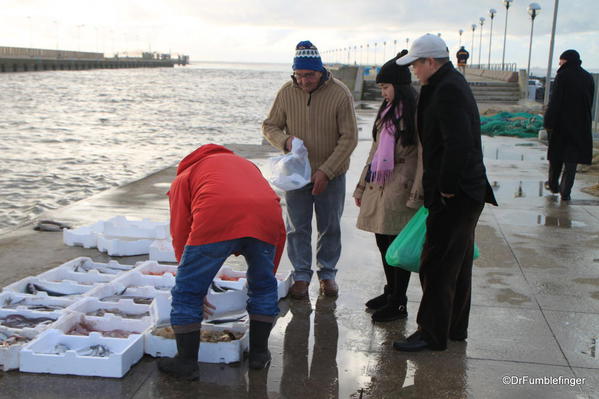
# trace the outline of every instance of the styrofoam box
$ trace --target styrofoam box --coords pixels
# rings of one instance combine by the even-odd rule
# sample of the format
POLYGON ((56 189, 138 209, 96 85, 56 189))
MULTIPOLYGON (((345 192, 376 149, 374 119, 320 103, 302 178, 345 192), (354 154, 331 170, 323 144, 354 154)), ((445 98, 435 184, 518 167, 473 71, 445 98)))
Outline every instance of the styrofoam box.
MULTIPOLYGON (((96 287, 88 292, 85 296, 95 297, 101 300, 104 298, 115 295, 121 295, 141 297, 155 298, 158 293, 163 292, 169 292, 167 291, 160 291, 151 286, 135 288, 127 288, 121 284, 113 281, 96 287)), ((108 302, 109 303, 116 303, 127 299, 119 299, 121 300, 108 302)))
POLYGON ((175 277, 179 266, 161 264, 154 260, 150 260, 148 261, 138 262, 135 266, 134 270, 138 271, 143 274, 156 273, 162 273, 164 274, 169 273, 175 277))
POLYGON ((96 268, 96 273, 76 272, 71 268, 64 268, 60 266, 59 267, 49 270, 36 276, 41 280, 54 282, 69 281, 76 284, 93 285, 108 282, 114 279, 117 275, 109 274, 100 274, 96 268))
POLYGON ((112 314, 108 314, 103 317, 96 317, 88 316, 78 312, 69 312, 60 317, 52 326, 52 329, 56 329, 66 333, 79 323, 84 322, 88 325, 99 331, 123 330, 131 332, 134 334, 141 334, 152 324, 150 319, 126 319, 112 314))
MULTIPOLYGON (((206 342, 201 342, 199 349, 199 361, 207 363, 230 363, 239 362, 243 357, 243 353, 247 351, 249 346, 249 334, 248 325, 241 323, 234 323, 230 325, 202 325, 202 330, 207 331, 219 331, 228 330, 235 332, 243 333, 242 337, 238 340, 227 342, 220 342, 216 343, 206 342)), ((177 353, 176 340, 153 335, 150 328, 144 335, 144 339, 145 353, 155 357, 174 357, 177 353)))
POLYGON ((216 292, 211 288, 209 288, 206 296, 206 300, 215 307, 213 314, 210 318, 218 318, 227 313, 239 313, 246 309, 247 302, 248 298, 246 289, 240 290, 233 290, 233 289, 223 292, 216 292))
POLYGON ((13 283, 3 288, 3 291, 7 291, 25 294, 26 295, 33 295, 25 293, 27 284, 32 283, 37 285, 45 289, 56 292, 66 294, 64 295, 56 296, 50 295, 42 291, 41 291, 34 295, 40 297, 47 296, 53 297, 74 296, 80 295, 90 290, 95 286, 91 284, 79 284, 72 282, 62 281, 64 282, 54 282, 41 279, 37 277, 30 276, 13 283))
MULTIPOLYGON (((247 283, 245 271, 237 271, 228 266, 222 266, 214 280, 217 286, 243 290, 247 283), (221 276, 225 276, 239 278, 239 280, 235 281, 223 280, 221 276)), ((278 297, 279 300, 287 296, 290 287, 292 283, 292 272, 284 273, 276 273, 278 297)))
POLYGON ((147 254, 149 253, 149 247, 153 240, 154 239, 140 239, 109 236, 102 234, 97 234, 97 247, 100 252, 105 252, 111 256, 131 256, 147 254))
POLYGON ((63 229, 63 241, 66 245, 71 246, 82 246, 85 248, 93 248, 97 246, 97 234, 103 232, 104 226, 104 222, 102 221, 97 222, 97 223, 87 226, 80 227, 75 229, 63 229))
POLYGON ((169 291, 175 284, 175 277, 170 273, 166 273, 160 276, 144 274, 138 270, 134 270, 122 275, 113 280, 115 284, 120 284, 126 287, 141 287, 150 286, 155 288, 160 291, 169 291))
POLYGON ((169 226, 169 222, 154 222, 149 219, 135 220, 127 218, 123 216, 116 216, 105 221, 103 234, 108 236, 137 238, 160 239, 164 239, 168 237, 169 226))
MULTIPOLYGON (((23 347, 29 343, 27 342, 24 343, 16 344, 6 347, 0 347, 0 367, 3 371, 7 371, 19 368, 20 358, 20 352, 23 347)), ((20 335, 30 339, 32 339, 39 333, 33 329, 28 331, 23 331, 20 335)), ((9 335, 15 333, 1 326, 0 327, 0 332, 9 335)))
POLYGON ((40 312, 24 309, 0 309, 0 318, 4 318, 11 315, 21 315, 28 318, 47 318, 55 320, 51 324, 39 325, 33 327, 17 328, 10 327, 4 326, 0 326, 2 328, 17 334, 25 334, 31 332, 36 334, 47 329, 51 326, 53 326, 56 321, 63 313, 62 311, 48 312, 40 312))
MULTIPOLYGON (((140 315, 149 312, 151 306, 147 305, 134 303, 133 299, 124 299, 115 303, 107 302, 103 302, 99 299, 94 297, 85 297, 69 306, 66 310, 66 312, 76 312, 84 314, 91 320, 101 318, 98 316, 91 316, 86 314, 102 309, 110 310, 111 309, 117 309, 124 313, 135 315, 140 315)), ((152 321, 149 314, 134 320, 142 320, 149 323, 152 321)), ((129 318, 111 314, 109 315, 117 318, 130 319, 129 318)))
POLYGON ((78 257, 47 271, 46 273, 56 270, 61 269, 67 270, 75 275, 99 275, 98 280, 96 281, 106 282, 110 281, 117 276, 132 270, 134 266, 122 264, 112 260, 106 263, 102 263, 94 262, 90 257, 78 257), (84 270, 85 268, 89 270, 84 270))
MULTIPOLYGON (((0 294, 0 308, 6 308, 7 304, 19 302, 19 303, 15 309, 20 310, 28 309, 29 306, 42 305, 55 306, 59 306, 65 309, 76 301, 76 299, 71 297, 53 297, 45 295, 46 296, 35 296, 6 291, 1 293, 0 294)), ((45 313, 48 311, 36 310, 39 312, 45 313)), ((55 312, 62 312, 58 308, 55 312)))
POLYGON ((171 239, 159 239, 154 241, 153 241, 149 248, 149 259, 155 261, 171 262, 175 263, 177 262, 171 239))
POLYGON ((79 336, 65 335, 61 330, 51 329, 40 334, 37 338, 30 342, 21 350, 20 359, 20 370, 24 372, 79 375, 88 376, 113 377, 118 378, 124 376, 131 367, 140 360, 143 355, 144 348, 143 335, 131 334, 127 339, 103 337, 100 333, 94 332, 87 336, 79 336), (103 345, 109 348, 112 353, 106 357, 81 356, 76 351, 97 344, 103 345), (44 353, 50 351, 58 344, 66 345, 72 349, 60 355, 44 353))
POLYGON ((279 301, 287 296, 290 288, 293 283, 293 279, 292 272, 285 273, 281 272, 282 273, 276 273, 275 277, 277 278, 277 283, 278 297, 279 301))

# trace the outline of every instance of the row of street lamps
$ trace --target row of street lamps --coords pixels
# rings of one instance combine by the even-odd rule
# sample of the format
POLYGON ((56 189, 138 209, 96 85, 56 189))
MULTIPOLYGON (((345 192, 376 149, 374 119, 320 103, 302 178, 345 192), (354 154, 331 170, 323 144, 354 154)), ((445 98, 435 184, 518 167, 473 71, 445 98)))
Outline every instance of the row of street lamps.
MULTIPOLYGON (((354 63, 358 63, 368 65, 370 60, 369 57, 371 45, 368 43, 361 45, 356 45, 343 48, 325 50, 321 52, 330 62, 343 62, 346 55, 347 57, 347 63, 350 64, 352 51, 354 55, 354 63), (366 55, 365 60, 364 59, 364 50, 366 55), (358 55, 358 50, 359 52, 359 58, 358 55)), ((374 42, 372 47, 374 48, 374 65, 377 66, 377 52, 378 42, 374 42)), ((386 61, 386 51, 387 41, 382 41, 383 51, 383 61, 386 61)), ((396 54, 398 40, 393 40, 393 54, 396 54)), ((407 49, 409 45, 410 38, 405 39, 407 49)), ((392 44, 390 40, 388 44, 392 44)))

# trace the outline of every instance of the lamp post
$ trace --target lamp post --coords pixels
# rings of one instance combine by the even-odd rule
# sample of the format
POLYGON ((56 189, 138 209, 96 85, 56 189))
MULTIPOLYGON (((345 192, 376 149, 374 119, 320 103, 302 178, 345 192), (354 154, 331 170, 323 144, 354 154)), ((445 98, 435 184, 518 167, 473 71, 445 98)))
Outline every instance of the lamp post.
POLYGON ((386 60, 386 43, 388 42, 384 41, 383 44, 383 60, 382 62, 383 64, 386 60))
POLYGON ((555 0, 553 20, 551 37, 550 44, 549 56, 547 72, 545 83, 544 104, 546 106, 548 106, 551 81, 552 58, 553 56, 555 36, 559 0, 555 0))
POLYGON ((540 12, 541 8, 539 4, 537 3, 530 3, 528 7, 528 12, 531 17, 531 30, 529 48, 528 62, 527 73, 527 80, 530 76, 530 66, 531 60, 532 44, 534 25, 534 21, 536 17, 540 12))
POLYGON ((484 16, 479 18, 481 28, 480 32, 479 49, 479 56, 478 60, 479 68, 482 69, 481 66, 482 47, 483 26, 485 21, 485 20, 484 16))
POLYGON ((369 44, 366 44, 366 64, 369 65, 369 44))
POLYGON ((459 29, 458 34, 459 32, 459 46, 461 49, 462 37, 464 31, 463 29, 459 29))
POLYGON ((409 49, 409 40, 411 39, 407 38, 406 39, 406 49, 409 49))
POLYGON ((357 45, 354 45, 354 65, 357 65, 358 64, 358 60, 357 45))
POLYGON ((491 53, 492 43, 493 23, 494 17, 497 11, 495 9, 491 8, 489 11, 489 15, 491 20, 490 33, 489 43, 488 60, 488 69, 490 69, 491 53))
POLYGON ((506 17, 505 21, 504 38, 503 48, 502 63, 502 70, 506 69, 505 68, 505 58, 506 42, 507 28, 508 14, 509 8, 513 0, 503 0, 503 2, 506 8, 506 17))
POLYGON ((471 47, 472 57, 474 60, 474 37, 477 24, 473 24, 471 25, 472 33, 472 38, 471 47))
POLYGON ((363 45, 360 45, 360 64, 363 65, 364 63, 363 45))
POLYGON ((376 41, 374 44, 374 65, 376 69, 377 63, 377 47, 378 43, 376 41))
POLYGON ((394 49, 393 53, 393 57, 395 57, 397 54, 396 46, 397 42, 397 40, 393 40, 394 47, 392 48, 394 49))

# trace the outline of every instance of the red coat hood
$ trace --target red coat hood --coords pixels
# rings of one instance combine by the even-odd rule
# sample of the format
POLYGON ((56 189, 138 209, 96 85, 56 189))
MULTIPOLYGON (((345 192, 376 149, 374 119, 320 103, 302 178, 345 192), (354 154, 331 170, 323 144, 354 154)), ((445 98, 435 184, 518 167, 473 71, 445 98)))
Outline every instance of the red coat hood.
POLYGON ((185 170, 197 162, 203 159, 208 156, 220 153, 225 154, 233 154, 233 151, 230 150, 223 146, 215 144, 208 144, 200 147, 185 157, 179 164, 177 170, 177 175, 181 174, 185 170))

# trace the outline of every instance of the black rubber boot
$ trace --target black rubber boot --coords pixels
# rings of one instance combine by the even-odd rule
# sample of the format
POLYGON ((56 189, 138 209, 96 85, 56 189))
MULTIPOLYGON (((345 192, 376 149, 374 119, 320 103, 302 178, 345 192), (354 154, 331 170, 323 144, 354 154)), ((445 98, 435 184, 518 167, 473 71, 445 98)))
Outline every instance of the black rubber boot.
POLYGON ((372 318, 373 322, 387 322, 405 318, 407 317, 408 313, 405 305, 398 301, 389 294, 386 305, 376 311, 372 314, 372 318))
POLYGON ((377 310, 383 307, 387 304, 387 298, 390 293, 389 285, 385 285, 384 289, 384 293, 367 301, 365 305, 368 309, 377 310))
POLYGON ((268 341, 273 323, 266 322, 255 320, 250 320, 250 340, 249 363, 249 367, 252 369, 263 369, 267 367, 271 360, 271 355, 268 349, 268 341))
POLYGON ((175 334, 178 353, 174 358, 170 358, 160 359, 158 363, 159 370, 172 376, 192 381, 199 378, 198 354, 200 341, 200 330, 188 333, 180 334, 175 334))

